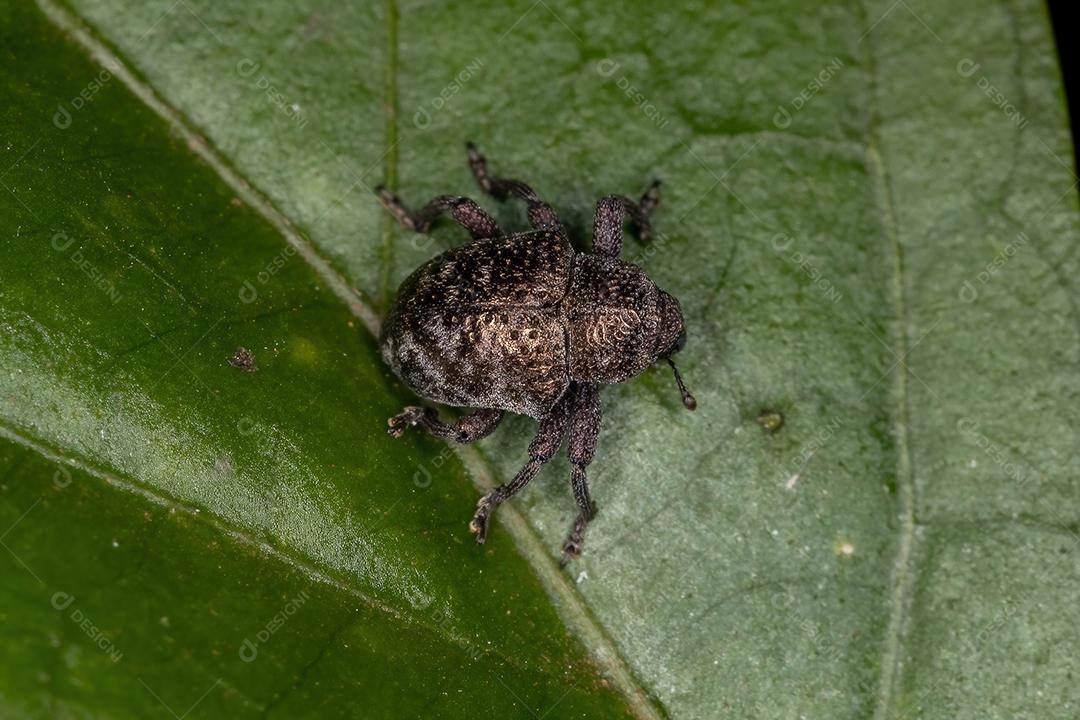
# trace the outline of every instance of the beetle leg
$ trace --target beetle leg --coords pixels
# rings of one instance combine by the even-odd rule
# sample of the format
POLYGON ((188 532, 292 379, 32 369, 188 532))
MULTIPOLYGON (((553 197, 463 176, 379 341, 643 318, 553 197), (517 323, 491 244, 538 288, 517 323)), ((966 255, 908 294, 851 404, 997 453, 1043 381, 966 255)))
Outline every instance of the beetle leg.
POLYGON ((406 427, 420 425, 430 434, 436 437, 451 439, 463 444, 474 442, 490 434, 498 425, 504 417, 504 411, 495 409, 481 408, 460 418, 456 423, 448 424, 439 420, 436 411, 429 407, 408 406, 400 413, 388 420, 388 433, 395 437, 401 437, 406 427))
POLYGON ((490 514, 498 504, 508 499, 526 486, 544 464, 548 462, 558 449, 565 434, 570 406, 570 392, 567 392, 541 421, 537 433, 529 447, 530 459, 512 480, 497 487, 479 500, 475 514, 469 526, 471 531, 476 534, 476 541, 480 544, 485 543, 490 514))
POLYGON ((651 227, 648 217, 659 201, 660 180, 656 180, 649 187, 637 203, 622 195, 609 195, 598 201, 594 217, 593 250, 595 254, 613 257, 619 257, 622 241, 622 230, 624 219, 628 217, 637 230, 640 240, 647 243, 651 236, 651 227))
POLYGON ((381 185, 376 188, 377 195, 382 203, 396 218, 402 226, 419 233, 427 233, 435 220, 442 214, 448 212, 455 221, 470 232, 474 239, 493 238, 502 234, 495 220, 484 210, 472 200, 465 197, 449 195, 438 196, 418 211, 409 211, 399 198, 381 185))
POLYGON ((576 387, 569 432, 569 457, 572 465, 571 488, 579 509, 579 513, 563 546, 563 557, 559 565, 563 566, 581 554, 586 526, 596 516, 596 507, 589 494, 585 469, 593 459, 601 424, 602 412, 597 386, 593 384, 581 384, 576 387))
POLYGON ((531 225, 538 229, 561 226, 561 223, 554 211, 546 202, 542 201, 531 187, 520 181, 489 176, 485 156, 481 154, 475 145, 470 142, 466 144, 469 165, 478 184, 485 192, 500 200, 506 200, 511 195, 527 202, 527 213, 531 225))

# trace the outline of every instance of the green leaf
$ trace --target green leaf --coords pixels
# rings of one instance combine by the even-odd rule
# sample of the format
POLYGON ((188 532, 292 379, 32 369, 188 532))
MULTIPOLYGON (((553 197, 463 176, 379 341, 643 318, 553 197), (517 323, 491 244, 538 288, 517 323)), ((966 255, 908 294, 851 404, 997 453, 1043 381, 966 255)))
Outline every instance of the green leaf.
MULTIPOLYGON (((760 717, 1076 717, 1079 634, 1070 617, 1080 598, 1076 368, 1079 361, 1077 185, 1051 36, 1042 2, 892 2, 603 8, 585 3, 517 2, 470 8, 406 2, 361 7, 157 1, 73 0, 69 8, 41 0, 49 18, 4 5, 4 232, 10 239, 0 271, 0 400, 8 446, 2 510, 9 550, 0 607, 7 635, 0 699, 19 714, 149 715, 158 702, 140 678, 180 714, 222 677, 191 714, 410 715, 760 717), (478 551, 463 528, 479 485, 516 471, 535 423, 516 417, 463 459, 425 438, 386 439, 383 422, 409 398, 379 364, 365 325, 412 267, 465 237, 449 224, 428 237, 405 235, 373 203, 368 188, 384 178, 414 204, 440 193, 475 193, 461 155, 466 138, 480 143, 495 170, 530 182, 558 209, 584 250, 596 198, 665 180, 654 245, 623 250, 684 304, 691 338, 679 361, 700 408, 687 414, 664 368, 605 391, 605 425, 590 476, 599 511, 582 558, 560 575, 551 562, 574 513, 561 457, 499 515, 490 545, 478 551), (241 645, 302 591, 311 595, 253 662, 238 661, 241 645), (125 655, 114 663, 70 617, 79 608, 125 655), (111 47, 134 69, 92 88, 111 47), (238 345, 252 349, 258 371, 244 372, 226 363, 238 345), (66 486, 40 454, 84 467, 66 486), (50 603, 59 590, 77 598, 62 612, 50 603), (59 104, 70 110, 68 128, 51 124, 59 104)), ((484 202, 507 228, 522 225, 521 209, 484 202)))

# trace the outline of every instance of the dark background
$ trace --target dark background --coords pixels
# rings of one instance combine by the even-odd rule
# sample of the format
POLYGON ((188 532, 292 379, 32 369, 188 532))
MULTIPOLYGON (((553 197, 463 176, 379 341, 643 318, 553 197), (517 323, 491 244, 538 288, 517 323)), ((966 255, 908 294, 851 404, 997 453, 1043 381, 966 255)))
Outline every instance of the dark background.
POLYGON ((1048 0, 1055 38, 1061 63, 1068 103, 1068 107, 1073 137, 1074 164, 1080 173, 1080 157, 1077 153, 1078 123, 1080 116, 1078 105, 1080 98, 1080 88, 1078 84, 1077 52, 1070 32, 1077 27, 1076 11, 1076 0, 1048 0))

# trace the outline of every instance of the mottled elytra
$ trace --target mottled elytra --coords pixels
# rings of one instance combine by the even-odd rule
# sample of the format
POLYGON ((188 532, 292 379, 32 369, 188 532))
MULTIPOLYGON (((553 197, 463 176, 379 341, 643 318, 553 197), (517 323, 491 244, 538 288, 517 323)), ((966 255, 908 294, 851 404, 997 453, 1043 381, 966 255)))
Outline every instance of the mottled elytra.
POLYGON ((637 203, 621 195, 608 195, 596 204, 592 253, 576 253, 555 211, 523 182, 489 176, 485 157, 469 142, 468 163, 481 189, 501 201, 513 196, 526 202, 531 231, 505 234, 488 213, 468 197, 449 195, 437 196, 419 211, 411 211, 394 195, 381 186, 376 190, 383 205, 407 228, 424 234, 444 212, 471 233, 473 242, 445 252, 422 265, 404 281, 386 319, 380 342, 383 357, 400 379, 420 397, 447 405, 476 409, 453 424, 443 423, 433 409, 411 406, 389 420, 389 434, 399 437, 407 426, 420 425, 433 435, 467 444, 491 434, 508 410, 538 419, 539 429, 529 448, 529 460, 515 477, 481 498, 469 527, 480 544, 485 541, 492 509, 521 490, 569 437, 571 488, 580 511, 563 546, 563 565, 581 552, 585 528, 597 512, 586 482, 586 468, 594 456, 602 417, 598 386, 628 380, 662 358, 672 366, 684 405, 692 410, 697 406, 670 358, 685 344, 685 330, 679 302, 656 286, 640 267, 619 259, 624 219, 629 219, 644 242, 650 238, 649 215, 659 201, 659 181, 653 182, 637 203))

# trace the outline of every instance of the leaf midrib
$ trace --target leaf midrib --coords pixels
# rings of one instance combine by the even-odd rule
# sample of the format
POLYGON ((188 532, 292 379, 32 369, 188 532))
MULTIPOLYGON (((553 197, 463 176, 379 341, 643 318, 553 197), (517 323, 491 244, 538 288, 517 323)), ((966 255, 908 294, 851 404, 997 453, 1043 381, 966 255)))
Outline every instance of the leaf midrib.
MULTIPOLYGON (((162 99, 146 81, 136 75, 124 60, 101 40, 86 19, 60 0, 37 0, 37 4, 47 19, 69 36, 94 62, 109 68, 114 77, 185 140, 188 147, 216 173, 222 182, 281 235, 376 339, 382 325, 368 298, 345 279, 322 254, 297 231, 294 223, 218 152, 185 115, 162 99)), ((658 720, 666 715, 632 672, 626 659, 549 553, 533 527, 515 507, 502 507, 500 520, 549 596, 557 612, 589 653, 597 668, 610 678, 637 717, 658 720)), ((395 0, 385 0, 388 62, 384 79, 384 104, 387 114, 384 169, 389 187, 396 183, 397 155, 396 71, 397 45, 395 0)), ((456 644, 467 645, 465 638, 456 638, 400 614, 397 610, 295 558, 268 547, 239 530, 209 518, 207 513, 192 513, 196 519, 211 523, 215 529, 275 554, 316 581, 328 583, 403 621, 424 627, 456 644)), ((174 500, 160 496, 136 482, 128 482, 25 437, 15 431, 0 425, 0 434, 53 460, 69 462, 106 482, 137 493, 155 502, 185 507, 174 500)), ((483 455, 472 446, 452 446, 473 481, 482 492, 496 486, 495 473, 483 455)), ((380 285, 389 282, 394 227, 384 219, 380 285)), ((500 655, 501 659, 514 665, 513 658, 500 655)))

